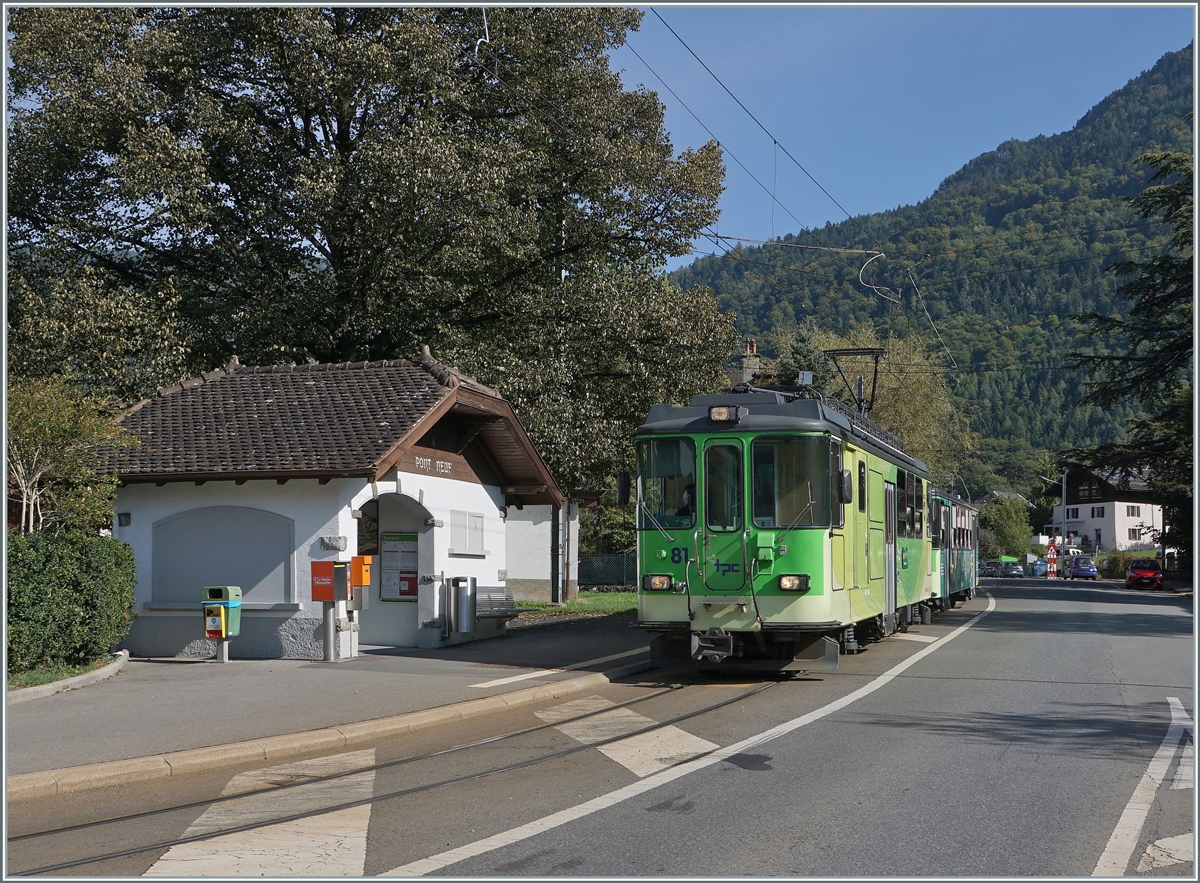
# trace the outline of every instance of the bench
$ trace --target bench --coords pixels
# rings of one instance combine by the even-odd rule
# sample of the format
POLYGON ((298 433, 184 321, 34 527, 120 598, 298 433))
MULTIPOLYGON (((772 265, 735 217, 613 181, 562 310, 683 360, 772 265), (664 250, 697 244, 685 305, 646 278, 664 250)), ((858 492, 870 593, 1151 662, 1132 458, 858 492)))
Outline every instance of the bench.
POLYGON ((509 620, 519 615, 520 609, 516 606, 511 589, 506 586, 476 586, 476 619, 491 618, 509 620))

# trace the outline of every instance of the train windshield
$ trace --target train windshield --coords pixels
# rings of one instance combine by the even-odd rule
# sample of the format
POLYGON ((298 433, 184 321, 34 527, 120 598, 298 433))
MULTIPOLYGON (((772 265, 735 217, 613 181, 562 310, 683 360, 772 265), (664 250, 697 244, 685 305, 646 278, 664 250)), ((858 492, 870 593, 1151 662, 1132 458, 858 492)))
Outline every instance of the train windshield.
POLYGON ((831 522, 830 489, 830 445, 826 436, 801 436, 789 438, 762 438, 755 440, 752 447, 753 469, 753 521, 757 528, 776 528, 818 526, 829 527, 831 522))
POLYGON ((640 530, 663 528, 689 528, 695 525, 697 504, 696 449, 694 441, 688 438, 655 438, 638 442, 638 514, 637 525, 640 530))

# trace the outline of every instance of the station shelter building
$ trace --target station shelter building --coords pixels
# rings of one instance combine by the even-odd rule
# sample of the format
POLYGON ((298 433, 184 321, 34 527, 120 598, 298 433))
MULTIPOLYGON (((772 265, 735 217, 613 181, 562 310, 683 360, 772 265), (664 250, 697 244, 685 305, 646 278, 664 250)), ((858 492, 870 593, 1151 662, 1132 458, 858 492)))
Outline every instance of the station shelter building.
POLYGON ((102 471, 119 476, 113 536, 132 547, 136 558, 135 619, 123 646, 136 656, 213 656, 217 643, 204 637, 201 590, 207 586, 239 586, 242 590, 241 632, 229 645, 229 656, 247 658, 322 658, 324 604, 311 598, 311 563, 348 560, 355 555, 377 556, 364 610, 349 611, 337 601, 337 658, 356 655, 358 645, 426 648, 503 633, 506 619, 482 619, 470 634, 447 632, 446 623, 452 578, 473 576, 480 591, 504 588, 513 564, 541 575, 541 564, 523 561, 532 555, 569 557, 564 549, 552 549, 548 527, 537 544, 530 525, 544 524, 535 513, 560 513, 565 498, 510 405, 499 392, 433 359, 427 346, 414 358, 372 362, 251 367, 232 359, 227 366, 161 390, 121 419, 135 444, 105 452, 102 471), (507 516, 523 513, 518 562, 508 560, 507 516))

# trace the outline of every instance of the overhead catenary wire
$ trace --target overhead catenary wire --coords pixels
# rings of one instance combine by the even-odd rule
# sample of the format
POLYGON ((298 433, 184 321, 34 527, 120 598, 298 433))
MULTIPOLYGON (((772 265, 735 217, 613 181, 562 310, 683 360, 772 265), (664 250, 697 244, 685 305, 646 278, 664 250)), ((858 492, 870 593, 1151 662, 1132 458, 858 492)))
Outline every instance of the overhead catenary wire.
POLYGON ((667 22, 655 8, 651 7, 652 12, 690 54, 754 122, 782 149, 784 153, 847 217, 869 240, 869 235, 861 225, 815 178, 757 118, 667 22))
POLYGON ((807 246, 794 243, 784 243, 729 236, 718 236, 722 239, 766 245, 823 251, 846 254, 860 254, 873 255, 861 267, 858 276, 859 281, 863 286, 872 290, 883 299, 898 304, 902 305, 902 300, 896 297, 891 297, 883 293, 894 291, 889 287, 875 285, 864 280, 863 275, 868 264, 880 257, 886 257, 885 253, 877 250, 851 249, 826 246, 807 246))
POLYGON ((951 364, 951 368, 957 369, 958 365, 949 348, 946 344, 936 326, 925 304, 923 297, 914 277, 911 268, 907 271, 910 282, 916 292, 922 308, 938 340, 942 345, 951 364))
POLYGON ((768 190, 765 186, 743 162, 730 151, 728 147, 699 117, 679 96, 672 88, 636 50, 631 44, 624 44, 658 81, 720 147, 764 192, 771 196, 772 202, 772 224, 774 215, 774 207, 777 203, 801 228, 801 232, 810 235, 820 244, 820 239, 785 205, 776 196, 774 190, 768 190))

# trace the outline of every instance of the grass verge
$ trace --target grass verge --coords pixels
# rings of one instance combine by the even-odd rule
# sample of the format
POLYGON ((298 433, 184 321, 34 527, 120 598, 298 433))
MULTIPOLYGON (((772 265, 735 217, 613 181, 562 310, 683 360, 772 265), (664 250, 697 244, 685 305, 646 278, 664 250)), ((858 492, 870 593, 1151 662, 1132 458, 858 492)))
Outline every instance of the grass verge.
POLYGON ((42 685, 93 671, 113 661, 112 656, 105 656, 85 665, 69 665, 62 663, 50 663, 24 672, 8 673, 7 678, 8 691, 42 685))
POLYGON ((517 600, 515 605, 522 610, 543 613, 589 613, 612 614, 635 613, 637 609, 637 597, 635 592, 583 592, 562 605, 552 605, 548 602, 517 600))

